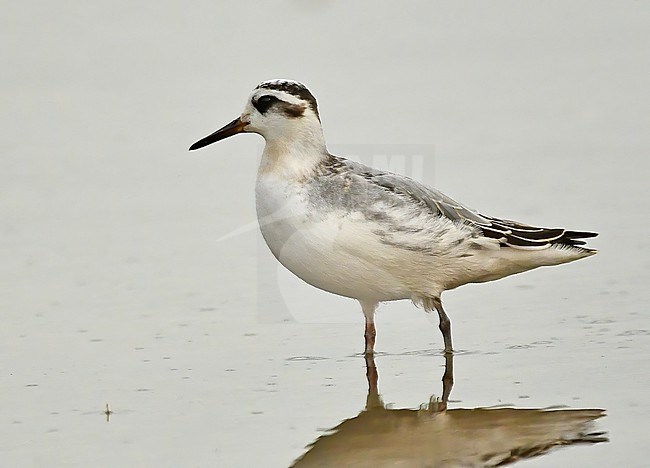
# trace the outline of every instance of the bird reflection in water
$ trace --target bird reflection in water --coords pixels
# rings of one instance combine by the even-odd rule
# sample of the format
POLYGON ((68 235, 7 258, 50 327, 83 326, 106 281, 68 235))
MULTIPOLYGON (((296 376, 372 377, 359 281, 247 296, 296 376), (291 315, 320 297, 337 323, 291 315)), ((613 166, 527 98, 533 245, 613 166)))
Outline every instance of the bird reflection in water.
POLYGON ((604 432, 593 431, 593 421, 605 415, 603 409, 525 409, 508 407, 463 409, 447 409, 447 403, 453 384, 453 355, 447 355, 443 380, 443 393, 439 399, 433 397, 418 409, 390 409, 385 406, 378 391, 378 374, 373 357, 369 354, 366 358, 368 393, 365 409, 357 416, 344 421, 317 439, 299 459, 294 462, 294 467, 329 467, 352 466, 358 467, 411 466, 444 467, 460 466, 475 467, 508 465, 519 460, 542 455, 557 447, 583 443, 590 444, 609 441, 604 432))

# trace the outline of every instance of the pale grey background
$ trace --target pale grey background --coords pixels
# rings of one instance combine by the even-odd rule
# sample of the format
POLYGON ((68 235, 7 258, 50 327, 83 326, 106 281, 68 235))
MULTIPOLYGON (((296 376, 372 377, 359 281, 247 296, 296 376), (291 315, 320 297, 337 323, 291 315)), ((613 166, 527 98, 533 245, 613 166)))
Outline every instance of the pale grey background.
MULTIPOLYGON (((356 304, 310 288, 296 280, 288 287, 300 300, 291 304, 321 315, 350 313, 348 323, 270 324, 258 321, 258 304, 283 308, 276 289, 257 269, 271 261, 255 230, 217 243, 219 237, 255 219, 253 189, 261 145, 259 137, 243 135, 190 155, 188 145, 238 115, 250 90, 262 80, 284 76, 304 81, 318 98, 327 139, 332 144, 435 145, 435 186, 487 213, 535 223, 601 231, 598 256, 570 265, 532 272, 492 284, 462 288, 445 297, 458 347, 468 352, 456 357, 455 407, 477 407, 505 403, 533 407, 553 405, 606 408, 609 415, 598 423, 611 436, 611 443, 564 449, 520 466, 646 466, 650 345, 648 227, 650 5, 646 2, 549 1, 541 2, 335 2, 331 1, 213 2, 3 2, 0 18, 0 148, 3 168, 0 172, 0 466, 287 466, 325 429, 357 414, 364 405, 366 382, 360 351, 362 322, 356 304), (107 424, 101 412, 108 401, 115 413, 107 424)), ((420 311, 402 302, 385 306, 379 313, 378 364, 383 398, 397 407, 416 407, 439 391, 441 336, 420 311)))

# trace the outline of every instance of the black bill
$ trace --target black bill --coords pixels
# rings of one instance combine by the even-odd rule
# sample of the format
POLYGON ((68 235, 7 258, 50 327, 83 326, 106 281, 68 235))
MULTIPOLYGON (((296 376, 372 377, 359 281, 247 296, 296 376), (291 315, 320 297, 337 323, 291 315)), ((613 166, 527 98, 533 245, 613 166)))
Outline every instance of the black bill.
POLYGON ((239 117, 228 124, 211 134, 194 143, 189 149, 191 151, 196 150, 239 133, 243 132, 248 123, 243 121, 239 117))

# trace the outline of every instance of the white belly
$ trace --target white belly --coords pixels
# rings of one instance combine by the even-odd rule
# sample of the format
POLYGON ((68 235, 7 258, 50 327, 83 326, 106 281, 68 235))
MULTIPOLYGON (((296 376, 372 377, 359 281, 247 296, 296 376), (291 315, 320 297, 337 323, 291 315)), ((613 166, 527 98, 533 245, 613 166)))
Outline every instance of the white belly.
POLYGON ((327 210, 320 212, 309 206, 300 191, 275 177, 266 176, 258 179, 256 190, 256 203, 259 222, 264 239, 275 257, 294 274, 315 287, 340 295, 365 300, 382 301, 411 298, 407 285, 391 271, 390 262, 384 262, 387 247, 380 243, 367 224, 353 215, 327 210))

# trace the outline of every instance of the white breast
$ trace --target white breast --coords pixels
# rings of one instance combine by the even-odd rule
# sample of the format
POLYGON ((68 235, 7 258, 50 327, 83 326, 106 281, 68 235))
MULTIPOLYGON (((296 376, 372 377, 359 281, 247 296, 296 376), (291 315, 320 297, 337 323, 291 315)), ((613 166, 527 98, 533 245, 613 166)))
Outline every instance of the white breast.
POLYGON ((408 288, 387 266, 390 262, 381 261, 386 255, 387 246, 380 243, 368 223, 361 222, 352 215, 329 209, 319 210, 308 204, 302 186, 294 181, 290 183, 271 174, 260 174, 256 187, 256 202, 258 218, 263 236, 272 253, 286 268, 311 285, 339 295, 360 299, 380 301, 411 298, 408 288))

